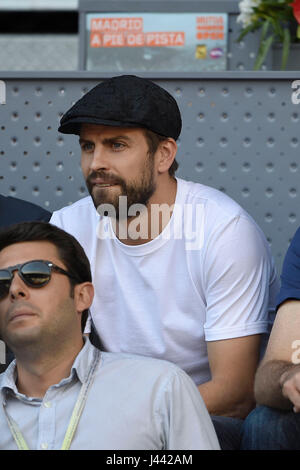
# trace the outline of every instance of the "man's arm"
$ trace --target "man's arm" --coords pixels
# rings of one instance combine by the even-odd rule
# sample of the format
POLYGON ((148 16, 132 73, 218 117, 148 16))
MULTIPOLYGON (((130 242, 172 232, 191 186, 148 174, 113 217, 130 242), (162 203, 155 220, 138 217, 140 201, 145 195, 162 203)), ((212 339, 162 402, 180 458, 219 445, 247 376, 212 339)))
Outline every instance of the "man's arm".
POLYGON ((300 300, 287 300, 279 307, 269 341, 265 356, 257 372, 255 383, 255 396, 258 404, 264 405, 286 410, 294 407, 294 411, 300 411, 300 370, 299 357, 297 360, 297 351, 294 346, 300 339, 300 300))
POLYGON ((255 374, 259 358, 260 334, 224 340, 207 342, 208 355, 212 377, 210 381, 200 385, 198 388, 207 407, 210 414, 228 416, 240 418, 245 418, 255 404, 253 387, 255 374))
MULTIPOLYGON (((176 368, 176 372, 171 374, 163 393, 160 393, 161 401, 161 412, 156 414, 160 424, 163 421, 165 440, 165 448, 171 450, 219 450, 220 447, 214 426, 203 401, 192 379, 182 370, 176 368)), ((163 376, 166 377, 166 372, 163 376)))
POLYGON ((279 285, 274 266, 267 243, 255 225, 243 217, 233 220, 208 242, 204 267, 205 271, 206 319, 204 326, 211 377, 210 381, 198 387, 211 414, 244 418, 254 406, 254 379, 259 359, 261 334, 268 332, 268 313, 272 308, 275 302, 274 297, 279 285))

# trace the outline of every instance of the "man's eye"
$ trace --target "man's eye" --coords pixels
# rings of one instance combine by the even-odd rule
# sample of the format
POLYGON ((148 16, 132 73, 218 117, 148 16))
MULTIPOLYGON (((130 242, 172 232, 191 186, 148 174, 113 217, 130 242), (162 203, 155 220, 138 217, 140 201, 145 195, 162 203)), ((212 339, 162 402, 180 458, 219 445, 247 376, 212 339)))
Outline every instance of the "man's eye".
POLYGON ((90 143, 86 142, 88 143, 82 143, 81 145, 81 149, 84 151, 89 151, 93 149, 93 145, 94 144, 90 143))
POLYGON ((112 149, 115 150, 120 150, 124 148, 126 146, 121 142, 113 142, 112 145, 112 149))

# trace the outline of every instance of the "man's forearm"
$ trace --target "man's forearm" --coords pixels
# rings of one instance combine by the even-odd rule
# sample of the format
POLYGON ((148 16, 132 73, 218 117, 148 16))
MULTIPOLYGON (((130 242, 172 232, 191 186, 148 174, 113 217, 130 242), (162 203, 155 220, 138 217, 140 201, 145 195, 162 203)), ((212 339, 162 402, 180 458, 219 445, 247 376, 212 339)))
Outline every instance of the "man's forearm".
POLYGON ((300 372, 300 367, 293 364, 287 361, 272 360, 265 363, 260 366, 257 372, 255 382, 255 397, 258 404, 268 406, 285 410, 289 410, 293 408, 293 405, 290 400, 284 397, 282 393, 282 386, 281 379, 283 374, 288 375, 288 373, 298 369, 300 372))
POLYGON ((225 387, 224 383, 211 380, 198 386, 199 391, 203 399, 208 410, 211 415, 235 417, 238 418, 245 418, 255 405, 254 399, 254 395, 251 390, 249 393, 241 393, 241 390, 232 390, 229 385, 225 387))

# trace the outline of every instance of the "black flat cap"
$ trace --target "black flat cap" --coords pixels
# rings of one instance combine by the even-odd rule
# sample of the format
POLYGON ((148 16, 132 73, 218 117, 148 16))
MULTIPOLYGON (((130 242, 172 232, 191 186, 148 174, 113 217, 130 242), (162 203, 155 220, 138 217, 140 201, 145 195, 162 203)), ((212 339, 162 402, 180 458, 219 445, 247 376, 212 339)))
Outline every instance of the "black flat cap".
POLYGON ((59 132, 67 134, 80 134, 80 128, 82 123, 98 124, 120 127, 140 127, 145 128, 166 137, 173 137, 176 141, 180 134, 182 125, 180 112, 175 99, 165 90, 151 81, 144 78, 131 75, 124 75, 115 77, 105 80, 88 92, 69 109, 62 117, 60 123, 59 132))

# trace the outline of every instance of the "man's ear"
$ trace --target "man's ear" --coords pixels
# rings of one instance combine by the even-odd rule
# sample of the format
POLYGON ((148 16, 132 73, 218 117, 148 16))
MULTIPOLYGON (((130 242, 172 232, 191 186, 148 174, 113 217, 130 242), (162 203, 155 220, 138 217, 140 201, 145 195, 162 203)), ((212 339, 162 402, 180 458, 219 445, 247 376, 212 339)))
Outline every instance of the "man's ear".
POLYGON ((83 282, 85 283, 77 284, 74 288, 74 299, 75 305, 77 312, 82 313, 84 310, 89 309, 92 303, 94 295, 94 288, 92 283, 90 282, 83 282))
POLYGON ((167 173, 172 164, 176 156, 177 150, 177 146, 176 141, 172 138, 168 138, 160 142, 160 143, 157 150, 157 169, 159 173, 167 173))

